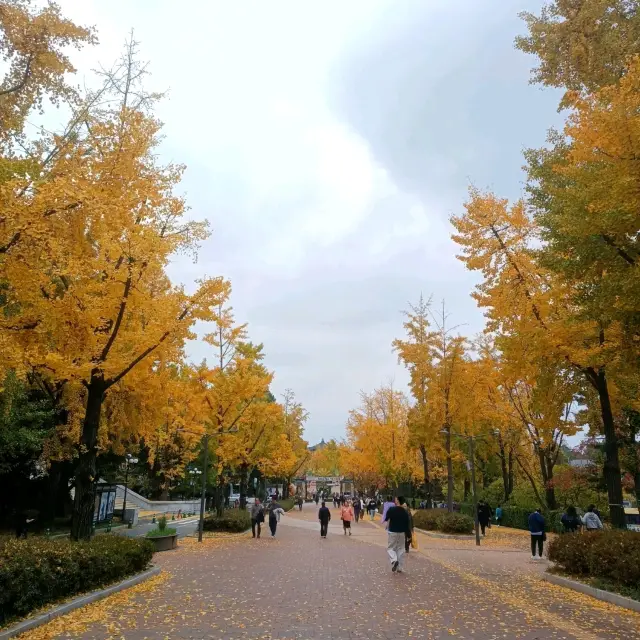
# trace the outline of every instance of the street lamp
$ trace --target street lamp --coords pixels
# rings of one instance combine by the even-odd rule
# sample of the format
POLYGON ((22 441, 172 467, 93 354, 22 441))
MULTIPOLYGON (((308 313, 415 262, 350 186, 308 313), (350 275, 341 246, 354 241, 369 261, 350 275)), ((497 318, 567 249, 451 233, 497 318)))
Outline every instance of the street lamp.
MULTIPOLYGON (((126 520, 126 507, 128 484, 128 480, 129 464, 138 464, 138 459, 133 457, 129 452, 125 456, 125 478, 124 489, 123 510, 123 514, 122 516, 123 520, 123 524, 126 520)), ((131 522, 128 522, 129 528, 131 528, 131 522)))
MULTIPOLYGON (((206 490, 208 466, 208 461, 209 439, 210 435, 206 430, 203 435, 204 458, 203 463, 202 477, 201 496, 198 535, 198 541, 202 543, 204 519, 206 496, 206 490)), ((216 431, 214 435, 220 435, 238 432, 238 426, 233 426, 227 429, 220 429, 216 431)), ((195 435, 200 435, 186 429, 178 429, 178 431, 186 432, 195 435)))

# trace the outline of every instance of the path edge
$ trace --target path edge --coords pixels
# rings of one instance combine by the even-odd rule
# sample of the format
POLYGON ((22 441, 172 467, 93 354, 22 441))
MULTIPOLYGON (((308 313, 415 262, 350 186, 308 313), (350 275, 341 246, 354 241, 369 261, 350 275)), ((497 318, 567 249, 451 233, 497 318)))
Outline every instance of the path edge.
POLYGON ((161 572, 161 567, 153 566, 143 572, 100 590, 94 591, 53 608, 44 613, 32 618, 27 619, 12 626, 0 631, 0 640, 7 640, 45 624, 56 618, 82 607, 134 586, 148 579, 157 575, 161 572))
POLYGON ((584 583, 551 573, 544 573, 542 579, 553 584, 571 589, 590 596, 601 601, 607 602, 614 605, 640 613, 640 602, 615 593, 595 588, 584 583))

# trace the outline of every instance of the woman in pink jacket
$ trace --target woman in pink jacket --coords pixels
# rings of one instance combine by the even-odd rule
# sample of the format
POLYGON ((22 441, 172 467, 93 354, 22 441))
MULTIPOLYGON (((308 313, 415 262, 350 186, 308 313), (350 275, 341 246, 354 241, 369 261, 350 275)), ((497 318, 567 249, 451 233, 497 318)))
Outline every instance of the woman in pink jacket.
POLYGON ((347 530, 350 536, 351 534, 351 522, 354 518, 354 513, 350 500, 341 509, 341 519, 343 523, 344 534, 347 535, 347 530))

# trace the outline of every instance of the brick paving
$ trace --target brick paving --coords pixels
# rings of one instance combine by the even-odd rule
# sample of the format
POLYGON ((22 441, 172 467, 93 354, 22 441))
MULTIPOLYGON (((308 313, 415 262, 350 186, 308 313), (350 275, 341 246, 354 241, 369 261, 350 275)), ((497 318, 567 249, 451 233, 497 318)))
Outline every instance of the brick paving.
POLYGON ((106 640, 251 639, 394 640, 402 638, 463 638, 481 640, 501 638, 544 639, 577 638, 588 640, 615 638, 640 638, 640 616, 539 581, 540 565, 529 562, 525 553, 445 548, 422 535, 420 552, 410 552, 405 575, 392 574, 384 549, 386 533, 367 521, 354 525, 354 536, 343 537, 336 512, 327 540, 321 540, 315 520, 315 506, 306 505, 302 513, 293 512, 282 519, 276 539, 242 537, 208 540, 200 546, 193 541, 181 541, 181 549, 156 555, 156 560, 170 575, 169 579, 149 592, 134 597, 79 634, 67 633, 60 637, 106 640))

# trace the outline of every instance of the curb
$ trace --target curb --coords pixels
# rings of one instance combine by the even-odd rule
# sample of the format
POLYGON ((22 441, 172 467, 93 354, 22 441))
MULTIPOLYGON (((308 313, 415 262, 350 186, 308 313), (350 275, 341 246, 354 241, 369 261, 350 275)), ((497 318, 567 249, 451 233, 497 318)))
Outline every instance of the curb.
POLYGON ((595 588, 583 583, 550 573, 545 573, 542 577, 542 579, 553 584, 574 590, 590 596, 601 601, 616 605, 623 608, 632 610, 636 612, 640 612, 640 602, 615 593, 595 588))
POLYGON ((419 528, 415 527, 414 529, 419 532, 430 537, 442 539, 465 540, 475 540, 475 535, 457 535, 449 534, 437 533, 430 531, 423 530, 419 528))
POLYGON ((72 611, 131 587, 159 574, 161 571, 160 567, 154 566, 143 572, 103 589, 95 591, 83 596, 78 597, 64 604, 57 606, 50 610, 33 618, 28 619, 0 631, 0 640, 7 640, 35 628, 45 624, 58 617, 69 613, 72 611))

